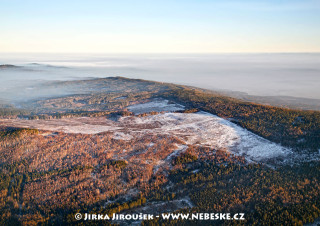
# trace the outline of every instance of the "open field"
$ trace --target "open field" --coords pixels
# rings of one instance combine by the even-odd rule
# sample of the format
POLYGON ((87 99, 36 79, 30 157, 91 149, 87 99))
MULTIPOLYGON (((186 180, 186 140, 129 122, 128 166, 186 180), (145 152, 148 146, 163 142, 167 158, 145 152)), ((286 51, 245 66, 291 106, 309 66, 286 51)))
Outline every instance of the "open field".
MULTIPOLYGON (((260 160, 286 156, 292 152, 291 150, 280 146, 256 135, 224 119, 205 112, 197 113, 167 113, 145 116, 146 117, 129 116, 120 118, 116 121, 108 119, 105 117, 87 117, 64 119, 40 120, 34 120, 12 119, 0 120, 0 125, 16 127, 30 128, 68 133, 96 134, 103 132, 110 132, 114 139, 118 139, 129 140, 134 138, 138 139, 146 135, 167 135, 172 136, 184 141, 187 144, 205 146, 217 150, 224 149, 238 155, 244 156, 251 160, 259 161, 260 160)), ((156 101, 132 106, 128 108, 136 113, 142 113, 149 112, 150 108, 157 109, 174 111, 183 109, 181 105, 168 104, 168 101, 156 101)))

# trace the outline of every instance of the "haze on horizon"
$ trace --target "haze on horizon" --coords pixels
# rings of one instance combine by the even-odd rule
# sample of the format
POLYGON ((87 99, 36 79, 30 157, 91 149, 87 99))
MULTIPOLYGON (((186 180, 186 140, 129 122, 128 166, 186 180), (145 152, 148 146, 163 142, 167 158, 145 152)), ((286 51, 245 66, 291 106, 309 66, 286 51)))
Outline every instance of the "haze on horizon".
POLYGON ((67 66, 67 68, 56 68, 41 66, 25 71, 16 71, 0 70, 0 92, 2 99, 27 98, 31 91, 32 86, 48 80, 61 80, 116 76, 152 80, 197 86, 203 88, 245 92, 252 95, 273 96, 289 96, 320 99, 319 85, 320 81, 320 0, 263 0, 259 1, 249 0, 229 0, 225 1, 211 0, 174 0, 152 1, 140 0, 132 1, 126 0, 112 1, 94 0, 90 1, 82 0, 74 1, 0 0, 0 64, 14 64, 30 67, 30 63, 50 64, 56 66, 67 66))
POLYGON ((7 54, 0 55, 0 64, 12 64, 23 67, 15 68, 0 69, 0 96, 9 100, 18 99, 22 101, 32 97, 57 96, 67 94, 66 91, 52 90, 44 90, 40 92, 33 89, 34 85, 49 81, 70 80, 119 76, 189 85, 207 89, 245 92, 251 95, 268 96, 290 96, 316 99, 320 100, 320 92, 319 88, 320 80, 320 54, 307 54, 191 54, 187 54, 129 55, 75 54, 7 54))

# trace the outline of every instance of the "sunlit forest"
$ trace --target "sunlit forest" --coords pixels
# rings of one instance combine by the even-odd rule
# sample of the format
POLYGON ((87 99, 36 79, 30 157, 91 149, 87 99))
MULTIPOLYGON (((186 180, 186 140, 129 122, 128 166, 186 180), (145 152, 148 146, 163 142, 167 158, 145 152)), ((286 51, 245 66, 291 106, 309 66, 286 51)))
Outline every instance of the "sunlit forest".
MULTIPOLYGON (((74 213, 101 213, 110 215, 114 213, 138 213, 143 208, 151 213, 159 213, 158 206, 163 211, 186 213, 199 212, 216 212, 245 213, 245 221, 182 221, 176 220, 166 221, 161 219, 139 222, 143 225, 300 225, 316 221, 320 214, 320 169, 319 160, 315 158, 320 150, 320 113, 316 111, 303 111, 269 106, 247 102, 225 96, 219 93, 193 87, 116 77, 94 80, 53 83, 54 86, 91 87, 92 91, 88 94, 64 96, 30 101, 18 109, 11 105, 2 106, 0 113, 1 117, 0 140, 0 215, 2 225, 84 225, 84 221, 77 221, 74 217, 74 213), (131 139, 115 139, 111 132, 103 132, 90 134, 55 132, 32 128, 20 128, 6 125, 7 120, 47 120, 86 117, 95 118, 102 117, 115 121, 122 117, 142 118, 164 113, 158 112, 135 114, 127 107, 139 103, 145 103, 156 98, 162 98, 185 106, 185 110, 176 111, 185 114, 191 114, 201 111, 209 112, 234 123, 268 140, 293 150, 295 158, 291 161, 286 159, 263 162, 248 161, 245 156, 236 155, 223 148, 216 149, 198 144, 190 144, 172 135, 145 134, 131 139), (176 150, 180 150, 176 155, 172 155, 176 150)), ((101 221, 90 223, 94 225, 107 225, 120 222, 101 221)))

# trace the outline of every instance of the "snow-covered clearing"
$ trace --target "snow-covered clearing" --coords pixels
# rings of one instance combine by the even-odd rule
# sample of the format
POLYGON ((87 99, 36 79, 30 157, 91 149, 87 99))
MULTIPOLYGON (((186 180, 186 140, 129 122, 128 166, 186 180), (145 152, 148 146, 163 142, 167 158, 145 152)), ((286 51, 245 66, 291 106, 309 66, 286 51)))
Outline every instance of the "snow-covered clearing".
POLYGON ((163 111, 168 112, 172 112, 185 109, 184 106, 176 103, 170 102, 169 100, 161 99, 155 99, 153 101, 141 104, 132 105, 127 108, 132 112, 136 114, 146 113, 154 111, 155 112, 161 112, 163 111))
POLYGON ((124 124, 132 128, 131 134, 151 133, 158 134, 167 134, 176 136, 183 140, 188 144, 197 144, 205 146, 209 146, 216 149, 222 149, 224 148, 238 155, 244 155, 253 160, 260 160, 268 158, 272 158, 289 154, 291 150, 269 141, 252 133, 233 123, 214 115, 203 112, 186 114, 182 113, 169 113, 161 114, 138 118, 136 117, 126 117, 119 119, 120 123, 124 124), (142 127, 147 129, 137 129, 134 127, 142 127), (144 126, 148 124, 150 128, 144 126))
MULTIPOLYGON (((117 121, 110 120, 104 117, 92 118, 83 117, 79 118, 44 120, 4 119, 0 120, 0 125, 31 128, 69 133, 73 133, 94 134, 104 132, 112 132, 114 139, 130 140, 136 138, 144 136, 147 134, 155 135, 164 134, 171 136, 175 136, 182 140, 187 144, 206 146, 216 149, 225 149, 233 153, 247 157, 247 159, 257 161, 279 157, 283 157, 293 152, 289 149, 281 146, 256 135, 229 121, 205 112, 200 112, 196 113, 166 113, 141 117, 134 117, 132 116, 122 117, 117 121)), ((168 109, 168 100, 154 100, 156 101, 131 106, 131 110, 137 113, 145 112, 149 109, 155 110, 155 107, 168 109)), ((177 149, 177 153, 186 148, 182 146, 177 149)), ((171 110, 179 108, 175 106, 171 110)), ((175 155, 174 151, 171 155, 175 155)))

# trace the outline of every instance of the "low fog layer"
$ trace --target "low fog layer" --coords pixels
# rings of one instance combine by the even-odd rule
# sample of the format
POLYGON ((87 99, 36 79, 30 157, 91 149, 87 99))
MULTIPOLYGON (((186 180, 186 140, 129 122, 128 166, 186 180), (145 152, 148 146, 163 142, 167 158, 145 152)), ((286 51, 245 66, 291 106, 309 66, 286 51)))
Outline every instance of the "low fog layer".
POLYGON ((44 96, 56 96, 73 93, 75 91, 65 90, 45 90, 33 92, 34 85, 53 80, 61 80, 84 79, 98 77, 121 76, 132 78, 138 78, 182 84, 217 90, 225 90, 245 92, 250 95, 269 96, 287 96, 320 99, 320 54, 227 54, 205 55, 110 55, 99 55, 85 54, 77 55, 67 54, 63 55, 43 54, 30 55, 26 54, 3 54, 0 58, 0 64, 7 64, 16 65, 21 67, 8 67, 0 68, 0 91, 1 99, 5 99, 10 102, 17 100, 21 101, 44 96))

